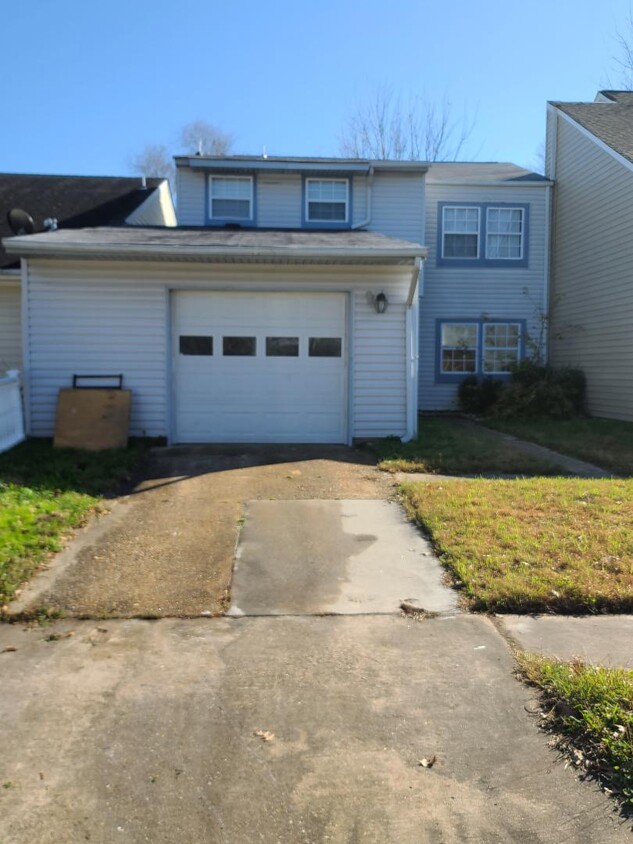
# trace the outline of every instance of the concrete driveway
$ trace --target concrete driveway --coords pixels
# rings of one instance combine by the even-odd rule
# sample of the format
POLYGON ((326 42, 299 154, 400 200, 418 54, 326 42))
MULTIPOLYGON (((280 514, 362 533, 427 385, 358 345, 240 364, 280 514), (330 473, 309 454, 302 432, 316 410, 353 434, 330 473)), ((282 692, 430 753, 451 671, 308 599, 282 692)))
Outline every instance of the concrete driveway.
POLYGON ((160 448, 153 453, 144 479, 133 492, 112 502, 109 513, 91 522, 45 572, 40 574, 9 609, 17 615, 43 609, 79 617, 184 617, 221 614, 228 605, 235 549, 246 501, 300 499, 380 499, 394 495, 389 478, 374 469, 374 461, 368 452, 336 446, 236 447, 160 448))
MULTIPOLYGON (((97 581, 129 609, 121 577, 133 569, 127 557, 161 566, 154 591, 165 605, 170 594, 195 600, 195 588, 160 589, 160 582, 178 562, 196 560, 202 574, 210 560, 233 559, 240 528, 230 618, 64 620, 45 626, 0 625, 0 842, 83 842, 168 844, 175 842, 319 844, 382 843, 617 842, 631 839, 609 800, 591 783, 584 783, 558 758, 537 726, 533 694, 514 678, 512 654, 490 620, 460 612, 425 541, 403 518, 388 478, 375 471, 365 456, 341 449, 337 459, 318 451, 298 451, 277 463, 264 454, 162 454, 155 474, 125 506, 140 516, 141 528, 132 519, 100 523, 110 555, 97 581), (220 552, 204 518, 221 502, 227 504, 226 548, 220 552), (404 597, 438 614, 407 617, 397 607, 404 597), (170 536, 186 529, 185 554, 170 536), (197 543, 185 527, 195 515, 197 543), (116 530, 126 542, 117 549, 116 530)), ((115 606, 96 586, 80 591, 81 571, 97 573, 98 554, 87 544, 46 587, 49 595, 93 595, 84 606, 115 606)))

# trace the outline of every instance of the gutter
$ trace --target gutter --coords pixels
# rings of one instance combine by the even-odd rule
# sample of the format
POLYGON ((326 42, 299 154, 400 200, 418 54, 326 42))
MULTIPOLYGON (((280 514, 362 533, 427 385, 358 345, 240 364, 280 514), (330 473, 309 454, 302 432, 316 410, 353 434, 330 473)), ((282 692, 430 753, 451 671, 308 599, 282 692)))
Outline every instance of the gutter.
POLYGON ((88 256, 98 257, 165 258, 185 257, 202 259, 265 258, 301 259, 306 258, 325 258, 414 260, 427 257, 428 251, 424 246, 415 246, 395 248, 290 247, 270 246, 238 246, 234 247, 216 246, 180 246, 176 244, 149 245, 137 244, 35 243, 31 235, 27 238, 10 238, 2 241, 8 253, 22 256, 59 257, 88 256))

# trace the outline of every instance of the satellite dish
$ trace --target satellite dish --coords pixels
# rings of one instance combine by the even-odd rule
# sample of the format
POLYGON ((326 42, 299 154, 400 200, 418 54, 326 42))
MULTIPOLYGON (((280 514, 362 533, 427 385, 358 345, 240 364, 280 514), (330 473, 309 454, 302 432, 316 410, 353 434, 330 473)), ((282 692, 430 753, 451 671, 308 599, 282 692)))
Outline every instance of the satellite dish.
POLYGON ((35 229, 34 219, 25 211, 19 208, 14 208, 8 212, 7 217, 8 224, 15 235, 23 235, 32 234, 35 229))

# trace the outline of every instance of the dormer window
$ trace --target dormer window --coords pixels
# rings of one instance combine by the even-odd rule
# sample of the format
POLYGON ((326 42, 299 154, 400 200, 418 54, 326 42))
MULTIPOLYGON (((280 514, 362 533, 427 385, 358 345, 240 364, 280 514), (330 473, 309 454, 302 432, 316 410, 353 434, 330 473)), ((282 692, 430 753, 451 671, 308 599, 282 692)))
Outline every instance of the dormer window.
POLYGON ((306 182, 305 199, 306 205, 305 214, 307 223, 344 224, 349 223, 349 179, 323 179, 307 178, 306 182))
POLYGON ((209 176, 209 216, 211 221, 226 222, 248 222, 253 220, 253 178, 238 176, 209 176))

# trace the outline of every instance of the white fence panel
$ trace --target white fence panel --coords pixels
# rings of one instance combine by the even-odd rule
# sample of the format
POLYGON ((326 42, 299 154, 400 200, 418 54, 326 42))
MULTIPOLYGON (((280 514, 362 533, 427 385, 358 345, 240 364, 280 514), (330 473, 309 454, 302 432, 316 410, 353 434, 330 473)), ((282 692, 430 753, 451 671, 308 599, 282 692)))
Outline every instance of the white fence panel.
POLYGON ((9 371, 6 377, 0 378, 0 453, 8 450, 25 439, 23 410, 19 374, 15 371, 9 371))

